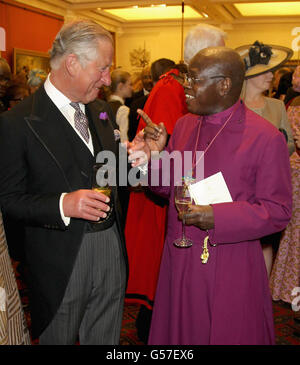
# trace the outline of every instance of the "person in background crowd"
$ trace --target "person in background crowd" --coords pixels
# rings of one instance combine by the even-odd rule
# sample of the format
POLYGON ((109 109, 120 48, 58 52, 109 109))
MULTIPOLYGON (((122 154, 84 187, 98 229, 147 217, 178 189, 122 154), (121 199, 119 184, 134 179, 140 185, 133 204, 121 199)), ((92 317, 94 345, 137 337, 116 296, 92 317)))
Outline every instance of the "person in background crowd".
POLYGON ((272 304, 267 274, 259 238, 285 228, 291 218, 292 201, 289 157, 284 136, 269 122, 247 108, 239 98, 244 80, 245 66, 238 53, 226 47, 215 47, 202 50, 190 60, 187 82, 185 86, 189 113, 178 120, 167 146, 167 131, 162 122, 154 128, 149 117, 140 111, 148 126, 138 134, 128 148, 133 168, 148 161, 141 155, 142 150, 150 160, 150 150, 157 156, 148 163, 149 176, 160 176, 159 186, 150 186, 151 190, 169 199, 168 224, 156 293, 148 345, 275 345, 275 336, 272 304), (177 182, 172 171, 177 168, 177 172, 191 173, 187 177, 194 177, 197 182, 207 178, 208 190, 213 195, 201 204, 189 204, 186 211, 176 210, 174 186, 177 182), (219 172, 224 176, 217 184, 225 183, 230 193, 231 199, 220 197, 218 187, 209 186, 208 178, 219 172), (186 227, 186 237, 192 239, 192 246, 177 248, 173 242, 182 236, 182 220, 186 227), (173 151, 179 152, 183 163, 179 171, 175 160, 168 169, 166 162, 173 151), (187 166, 183 155, 185 151, 192 151, 192 163, 187 166), (195 170, 204 157, 203 173, 196 175, 195 170), (166 154, 158 155, 165 148, 166 154))
POLYGON ((28 75, 28 79, 27 83, 30 89, 30 94, 34 93, 45 81, 47 77, 47 73, 43 70, 39 69, 33 69, 31 70, 30 70, 28 75))
POLYGON ((29 68, 27 65, 25 65, 18 70, 17 69, 16 74, 15 73, 12 77, 12 82, 15 84, 19 84, 26 85, 28 80, 29 68))
POLYGON ((284 74, 281 78, 279 82, 278 89, 278 99, 279 99, 285 102, 287 93, 288 91, 292 86, 292 80, 293 72, 289 72, 289 73, 284 74))
MULTIPOLYGON (((270 88, 273 77, 272 71, 288 60, 294 52, 290 49, 275 45, 269 46, 257 41, 252 45, 246 45, 236 48, 246 65, 246 69, 244 90, 242 96, 247 107, 267 120, 284 133, 287 139, 287 147, 291 155, 295 149, 292 132, 287 116, 285 107, 283 101, 273 98, 266 97, 263 93, 270 88)), ((273 251, 278 249, 281 232, 279 231, 270 236, 261 238, 261 240, 268 276, 270 276, 273 262, 273 251)))
MULTIPOLYGON (((300 287, 300 199, 300 117, 300 96, 293 99, 287 111, 289 120, 291 124, 296 146, 296 150, 290 158, 291 171, 293 191, 293 208, 291 220, 284 231, 282 236, 271 274, 270 281, 270 286, 273 300, 277 301, 281 300, 292 305, 299 294, 296 289, 300 287)), ((300 323, 300 311, 295 310, 295 321, 300 323)))
POLYGON ((135 96, 134 100, 130 103, 129 123, 128 136, 128 140, 132 141, 136 134, 139 122, 140 117, 138 113, 137 114, 137 109, 143 109, 146 102, 148 98, 150 92, 159 79, 160 76, 171 69, 175 65, 174 61, 167 59, 163 58, 153 62, 150 69, 147 67, 142 75, 143 86, 144 84, 143 90, 139 92, 139 97, 135 96))
MULTIPOLYGON (((18 262, 17 269, 22 276, 22 278, 25 282, 25 268, 24 264, 25 260, 24 247, 24 229, 23 225, 16 221, 4 212, 2 212, 1 219, 3 221, 3 225, 5 229, 5 237, 8 247, 10 257, 18 262), (18 229, 16 229, 16 225, 18 225, 18 229)), ((0 58, 0 113, 6 111, 19 102, 26 96, 28 96, 28 90, 25 90, 27 85, 22 85, 12 84, 12 76, 10 66, 4 58, 0 58)))
POLYGON ((151 66, 151 71, 152 81, 154 85, 158 82, 162 75, 163 75, 167 72, 175 67, 176 63, 172 60, 165 58, 160 58, 152 63, 151 66))
POLYGON ((289 86, 287 89, 286 94, 284 101, 286 108, 286 110, 294 98, 300 95, 300 66, 297 66, 294 72, 290 76, 291 78, 289 86))
POLYGON ((42 87, 10 110, 0 115, 0 201, 1 209, 25 226, 25 251, 29 277, 30 301, 33 339, 39 338, 40 345, 74 344, 79 340, 79 344, 108 345, 119 345, 127 272, 127 257, 123 230, 124 226, 117 187, 113 185, 110 198, 100 192, 92 190, 93 169, 99 151, 109 151, 118 157, 118 147, 111 122, 115 119, 108 104, 97 99, 100 86, 111 84, 110 69, 113 59, 114 46, 111 34, 100 25, 93 21, 84 20, 65 23, 54 40, 50 54, 51 71, 42 87))
POLYGON ((198 51, 208 47, 221 46, 225 46, 225 41, 228 35, 224 31, 219 28, 208 24, 198 24, 198 25, 190 29, 186 36, 184 44, 184 60, 187 65, 190 61, 198 51))
POLYGON ((110 96, 108 98, 108 102, 112 109, 116 122, 119 127, 120 133, 120 138, 122 143, 128 140, 129 111, 129 107, 125 106, 125 98, 132 96, 132 86, 131 75, 127 72, 120 69, 115 69, 111 74, 110 96))
POLYGON ((126 106, 130 107, 131 104, 134 98, 134 95, 137 94, 139 95, 143 90, 143 86, 141 76, 142 78, 142 73, 140 72, 134 72, 131 76, 132 88, 132 92, 133 90, 132 96, 128 97, 125 98, 125 102, 124 102, 126 106))
POLYGON ((272 97, 282 100, 283 99, 280 99, 280 95, 278 89, 280 80, 283 75, 287 74, 292 72, 292 69, 288 67, 280 67, 279 69, 275 70, 273 74, 273 78, 272 83, 267 96, 272 97))
MULTIPOLYGON (((132 301, 142 304, 136 323, 140 339, 147 342, 158 276, 166 229, 168 201, 164 198, 158 197, 145 187, 136 192, 131 192, 125 229, 126 242, 130 267, 130 273, 126 295, 126 301, 132 301), (136 221, 142 222, 137 227, 136 221)), ((178 119, 187 113, 186 98, 183 86, 183 81, 185 77, 186 68, 182 65, 177 66, 166 59, 160 59, 151 65, 152 80, 155 84, 145 104, 144 110, 150 117, 155 124, 164 121, 169 136, 172 135, 175 124, 178 119), (172 68, 162 73, 166 66, 172 68)), ((214 46, 220 46, 224 45, 225 32, 215 27, 203 24, 191 29, 185 40, 185 60, 188 61, 196 53, 209 45, 214 46)), ((138 128, 138 132, 146 126, 145 122, 141 119, 138 128)))
POLYGON ((132 98, 132 102, 141 97, 149 94, 153 87, 153 83, 151 73, 150 67, 147 67, 142 70, 141 75, 142 89, 138 91, 133 93, 132 98))
POLYGON ((142 70, 141 76, 141 80, 143 88, 139 91, 133 94, 132 99, 130 103, 129 122, 128 135, 128 140, 131 141, 135 136, 138 124, 138 115, 136 110, 144 107, 146 101, 149 94, 153 87, 153 83, 151 74, 150 67, 147 67, 142 70))
POLYGON ((8 103, 5 97, 6 95, 6 91, 9 85, 12 76, 11 73, 11 69, 8 63, 5 59, 0 57, 0 113, 7 110, 8 108, 8 103))
MULTIPOLYGON (((141 72, 134 72, 132 76, 132 83, 133 93, 137 93, 141 91, 143 87, 141 77, 141 72)), ((130 99, 129 97, 128 99, 130 99)))
POLYGON ((29 90, 28 86, 25 84, 12 84, 12 85, 8 87, 6 94, 6 98, 8 102, 9 106, 9 110, 10 109, 16 105, 21 101, 28 97, 30 93, 29 90))

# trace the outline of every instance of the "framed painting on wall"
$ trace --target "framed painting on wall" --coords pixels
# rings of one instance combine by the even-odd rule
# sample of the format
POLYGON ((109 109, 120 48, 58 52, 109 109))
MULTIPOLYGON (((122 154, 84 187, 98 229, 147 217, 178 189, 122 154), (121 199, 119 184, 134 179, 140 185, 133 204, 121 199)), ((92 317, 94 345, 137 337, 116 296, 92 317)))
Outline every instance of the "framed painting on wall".
POLYGON ((50 57, 48 53, 41 52, 22 49, 18 48, 14 48, 13 53, 13 72, 15 75, 24 72, 22 73, 28 74, 29 71, 33 69, 41 69, 48 73, 49 73, 50 69, 49 61, 50 57))

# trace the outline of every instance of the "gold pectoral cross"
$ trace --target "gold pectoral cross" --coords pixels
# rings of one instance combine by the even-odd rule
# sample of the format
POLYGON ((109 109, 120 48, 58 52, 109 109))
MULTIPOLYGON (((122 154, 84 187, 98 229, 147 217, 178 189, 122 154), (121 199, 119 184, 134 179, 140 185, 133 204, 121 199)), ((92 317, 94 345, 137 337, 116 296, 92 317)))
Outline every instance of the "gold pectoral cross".
POLYGON ((206 236, 204 240, 203 249, 203 251, 201 255, 201 259, 203 264, 206 264, 209 258, 209 256, 208 245, 207 245, 209 238, 209 236, 206 236))

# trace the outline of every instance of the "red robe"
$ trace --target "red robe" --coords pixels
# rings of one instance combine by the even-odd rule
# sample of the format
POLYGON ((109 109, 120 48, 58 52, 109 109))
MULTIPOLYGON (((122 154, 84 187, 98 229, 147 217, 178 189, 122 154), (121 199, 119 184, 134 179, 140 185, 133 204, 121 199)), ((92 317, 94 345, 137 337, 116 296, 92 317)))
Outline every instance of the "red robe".
MULTIPOLYGON (((129 280, 125 298, 126 302, 133 302, 143 304, 152 309, 158 276, 165 234, 167 205, 161 206, 157 204, 142 191, 138 192, 131 192, 127 216, 125 231, 126 243, 129 262, 129 280)), ((178 70, 171 70, 162 77, 153 88, 149 96, 145 105, 144 110, 149 116, 153 122, 157 124, 161 122, 165 124, 168 134, 172 134, 176 121, 182 116, 187 113, 187 109, 184 90, 181 84, 170 75, 170 73, 178 74, 178 70)), ((145 123, 141 118, 138 128, 138 132, 145 127, 145 123)))

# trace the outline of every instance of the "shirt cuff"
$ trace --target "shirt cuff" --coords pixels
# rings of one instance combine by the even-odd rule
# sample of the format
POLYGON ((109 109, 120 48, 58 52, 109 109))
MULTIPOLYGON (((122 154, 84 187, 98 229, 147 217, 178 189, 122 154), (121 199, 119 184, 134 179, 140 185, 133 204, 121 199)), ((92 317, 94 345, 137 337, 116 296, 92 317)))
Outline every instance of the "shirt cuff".
POLYGON ((70 223, 70 217, 66 217, 64 214, 63 209, 63 202, 64 196, 68 193, 62 193, 60 197, 59 204, 59 208, 62 220, 67 227, 70 223))

